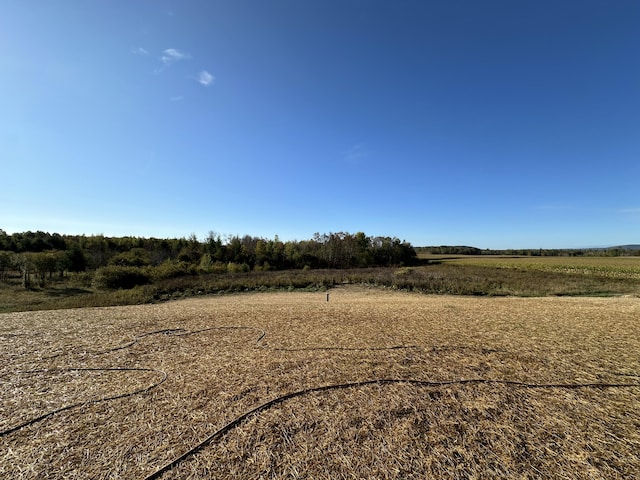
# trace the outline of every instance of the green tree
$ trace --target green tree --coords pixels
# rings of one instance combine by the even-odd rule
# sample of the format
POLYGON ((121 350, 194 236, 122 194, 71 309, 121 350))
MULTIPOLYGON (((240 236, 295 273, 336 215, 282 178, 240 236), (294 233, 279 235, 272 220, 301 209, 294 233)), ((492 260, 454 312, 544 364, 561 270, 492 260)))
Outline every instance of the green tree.
POLYGON ((13 253, 6 251, 0 251, 0 281, 6 281, 8 278, 8 273, 10 269, 14 264, 13 253))
POLYGON ((199 269, 204 272, 208 273, 212 271, 215 263, 210 253, 204 253, 201 258, 199 266, 199 269))
POLYGON ((193 264, 198 264, 203 253, 203 249, 201 243, 197 239, 196 235, 192 234, 186 242, 185 246, 183 247, 178 255, 178 260, 193 264))
POLYGON ((82 237, 84 245, 82 247, 88 262, 88 267, 91 269, 96 269, 107 264, 109 256, 109 249, 107 239, 102 235, 96 235, 98 236, 82 237))
POLYGON ((73 247, 65 252, 66 258, 62 265, 62 269, 77 273, 85 271, 87 267, 87 260, 82 250, 78 245, 74 245, 73 247))
POLYGON ((54 272, 57 271, 58 259, 56 252, 40 252, 31 254, 31 261, 34 267, 39 286, 44 288, 47 275, 48 273, 50 278, 54 272))
POLYGON ((255 263, 262 266, 268 259, 267 244, 262 238, 256 242, 255 251, 255 263))
POLYGON ((0 229, 0 251, 12 251, 14 250, 14 246, 11 238, 4 230, 0 229))
POLYGON ((110 258, 109 265, 141 267, 150 265, 151 259, 149 252, 145 249, 136 247, 124 252, 117 254, 110 258))
POLYGON ((13 257, 14 263, 15 268, 19 270, 21 274, 22 280, 22 286, 25 288, 30 288, 31 284, 31 280, 30 276, 32 272, 34 267, 32 262, 30 253, 21 253, 13 257))

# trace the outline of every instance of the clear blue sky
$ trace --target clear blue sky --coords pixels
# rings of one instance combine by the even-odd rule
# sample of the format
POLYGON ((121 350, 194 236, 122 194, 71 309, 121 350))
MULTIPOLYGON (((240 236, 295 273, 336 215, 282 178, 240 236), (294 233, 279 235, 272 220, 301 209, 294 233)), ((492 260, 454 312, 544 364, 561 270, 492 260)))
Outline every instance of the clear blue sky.
POLYGON ((205 236, 210 232, 306 240, 316 232, 356 231, 405 239, 416 245, 464 244, 487 248, 565 248, 640 243, 640 3, 636 0, 435 1, 317 0, 140 0, 5 0, 0 18, 0 227, 9 233, 25 231, 166 237, 205 236))

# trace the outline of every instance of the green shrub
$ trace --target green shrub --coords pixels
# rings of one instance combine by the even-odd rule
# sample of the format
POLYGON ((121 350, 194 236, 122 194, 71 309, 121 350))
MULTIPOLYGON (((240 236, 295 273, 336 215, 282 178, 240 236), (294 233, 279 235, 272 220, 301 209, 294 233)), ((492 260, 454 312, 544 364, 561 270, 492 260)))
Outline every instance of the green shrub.
POLYGON ((151 261, 149 252, 142 248, 133 248, 131 250, 117 254, 109 260, 109 265, 140 267, 150 265, 151 261))
POLYGON ((92 273, 88 272, 81 272, 72 275, 68 277, 70 285, 81 288, 88 288, 92 286, 93 282, 93 277, 92 273))
POLYGON ((151 278, 147 271, 136 267, 120 266, 107 266, 97 269, 94 275, 92 286, 96 288, 109 289, 130 289, 136 286, 145 285, 151 283, 151 278))
POLYGON ((248 272, 250 271, 250 267, 247 263, 243 263, 241 264, 232 262, 228 262, 227 267, 227 272, 230 273, 241 273, 248 272))
POLYGON ((150 268, 148 270, 149 274, 154 281, 180 277, 197 273, 195 267, 184 262, 167 260, 156 267, 150 268))

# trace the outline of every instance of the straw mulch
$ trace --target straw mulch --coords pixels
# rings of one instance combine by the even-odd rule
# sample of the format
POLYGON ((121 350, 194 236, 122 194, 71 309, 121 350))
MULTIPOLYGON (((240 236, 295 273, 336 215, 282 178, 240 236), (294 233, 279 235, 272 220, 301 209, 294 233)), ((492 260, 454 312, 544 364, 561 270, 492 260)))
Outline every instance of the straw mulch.
POLYGON ((244 413, 282 395, 302 392, 246 417, 161 474, 163 479, 212 478, 416 479, 421 478, 632 478, 640 473, 640 386, 597 386, 640 383, 640 298, 478 298, 424 295, 351 287, 332 290, 329 303, 324 293, 279 293, 220 296, 143 306, 0 314, 0 478, 147 478, 244 413), (378 379, 393 381, 322 390, 317 387, 378 379), (456 380, 487 380, 480 382, 437 385, 415 382, 443 382, 456 380), (532 384, 556 385, 532 388, 532 384))

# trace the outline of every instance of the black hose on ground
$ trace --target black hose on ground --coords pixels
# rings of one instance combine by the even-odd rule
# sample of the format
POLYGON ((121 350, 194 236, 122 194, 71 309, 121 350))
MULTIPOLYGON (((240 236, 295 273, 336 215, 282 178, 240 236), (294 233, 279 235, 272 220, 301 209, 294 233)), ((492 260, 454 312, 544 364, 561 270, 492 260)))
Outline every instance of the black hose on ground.
POLYGON ((157 382, 147 387, 122 394, 85 401, 72 404, 53 410, 7 429, 0 432, 0 437, 7 435, 56 414, 82 406, 125 398, 140 394, 146 393, 154 389, 163 383, 168 377, 167 373, 161 370, 146 368, 137 368, 116 367, 112 368, 72 368, 52 369, 34 370, 22 372, 17 372, 18 374, 25 375, 41 373, 58 373, 74 371, 87 371, 91 372, 104 371, 116 371, 120 372, 127 371, 139 371, 159 373, 163 377, 157 382))
MULTIPOLYGON (((554 383, 544 384, 513 381, 476 378, 441 381, 430 381, 410 379, 373 379, 364 381, 327 385, 303 389, 274 398, 259 405, 239 416, 211 434, 187 451, 144 479, 149 480, 157 479, 177 465, 238 426, 249 417, 291 399, 314 393, 336 390, 355 388, 372 385, 383 385, 404 384, 435 388, 453 385, 485 384, 506 385, 518 388, 537 389, 629 388, 640 387, 640 383, 554 383)), ((179 328, 161 329, 137 335, 131 342, 106 350, 92 353, 98 355, 131 347, 147 336, 162 334, 176 336, 186 336, 214 330, 257 330, 260 334, 255 343, 256 347, 280 351, 343 350, 353 351, 422 348, 414 345, 398 345, 387 347, 320 347, 298 348, 270 348, 260 344, 266 335, 265 330, 252 326, 219 326, 190 331, 179 328)), ((148 387, 127 393, 73 404, 54 410, 0 432, 0 437, 6 435, 58 413, 85 405, 125 398, 151 391, 165 381, 168 376, 164 371, 148 368, 115 368, 73 368, 26 371, 21 374, 31 374, 49 372, 82 371, 146 371, 159 373, 163 376, 160 381, 148 387)), ((640 375, 625 373, 615 373, 619 375, 640 378, 640 375)))
MULTIPOLYGON (((164 474, 217 439, 223 436, 231 430, 237 427, 249 417, 291 399, 313 393, 354 388, 372 385, 382 385, 405 384, 423 387, 440 387, 453 385, 490 384, 505 385, 522 388, 533 389, 572 389, 595 388, 603 389, 610 388, 619 388, 640 387, 640 384, 614 383, 583 383, 579 384, 559 383, 539 384, 505 380, 479 379, 466 379, 442 381, 430 381, 407 379, 376 379, 364 381, 329 385, 309 388, 289 393, 270 400, 246 412, 225 425, 207 437, 199 443, 152 474, 144 478, 144 480, 156 480, 164 474)), ((640 375, 628 374, 619 374, 639 378, 640 375)))

